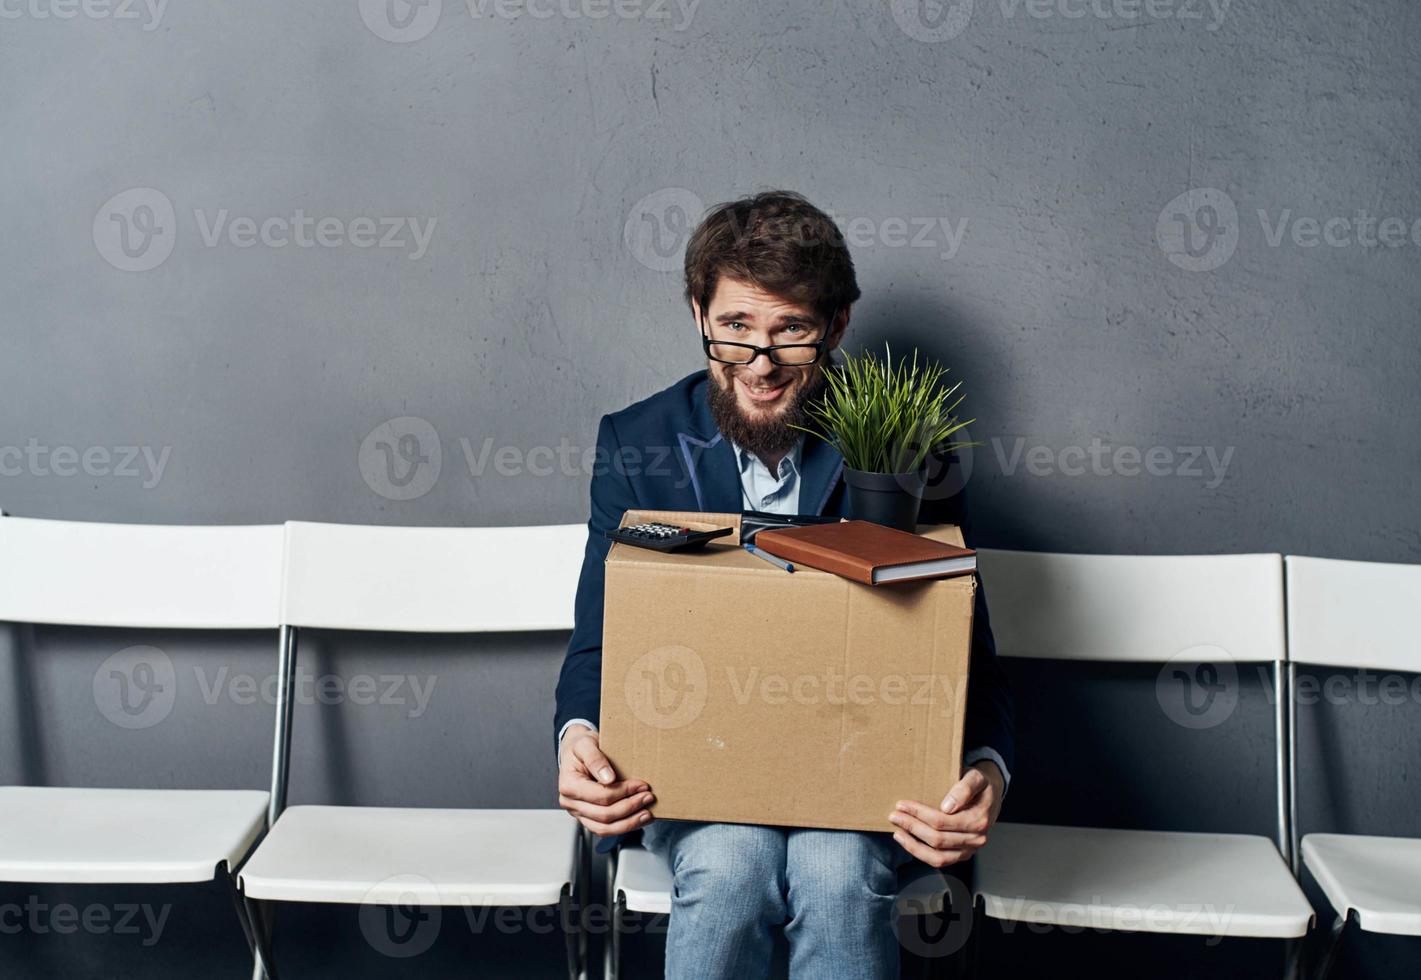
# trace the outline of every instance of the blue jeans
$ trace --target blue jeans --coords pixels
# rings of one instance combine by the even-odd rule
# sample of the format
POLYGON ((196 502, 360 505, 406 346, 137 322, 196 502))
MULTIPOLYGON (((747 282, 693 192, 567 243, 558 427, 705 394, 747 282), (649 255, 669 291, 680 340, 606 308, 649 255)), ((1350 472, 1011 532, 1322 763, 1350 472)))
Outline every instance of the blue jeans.
POLYGON ((897 867, 912 859, 888 834, 659 820, 643 831, 643 845, 668 861, 673 873, 672 909, 667 937, 666 980, 748 980, 769 977, 775 928, 783 926, 790 950, 791 980, 896 980, 899 974, 899 949, 892 918, 897 889, 897 867))

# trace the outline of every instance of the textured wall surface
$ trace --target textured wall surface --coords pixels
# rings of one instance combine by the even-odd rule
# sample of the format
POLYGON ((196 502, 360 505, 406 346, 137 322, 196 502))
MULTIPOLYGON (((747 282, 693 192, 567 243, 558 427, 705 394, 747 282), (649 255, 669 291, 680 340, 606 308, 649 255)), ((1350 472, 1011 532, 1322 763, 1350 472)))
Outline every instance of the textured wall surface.
MULTIPOLYGON (((586 519, 586 450, 599 418, 699 367, 676 269, 686 233, 703 206, 767 186, 799 189, 841 220, 861 273, 850 344, 916 344, 945 360, 964 384, 976 439, 969 485, 982 544, 1035 549, 1131 553, 1277 552, 1420 562, 1421 184, 1417 179, 1421 9, 1406 0, 1351 4, 1258 0, 990 0, 737 4, 706 0, 492 0, 89 4, 0 2, 0 215, 0 507, 24 516, 143 522, 277 522, 288 518, 408 524, 562 523, 586 519)), ((264 785, 272 708, 233 677, 269 678, 274 646, 254 636, 149 636, 46 628, 15 631, 0 647, 0 780, 101 785, 264 785), (162 722, 134 730, 113 723, 92 681, 110 656, 136 643, 155 644, 175 667, 176 697, 162 722)), ((402 678, 400 695, 370 705, 346 695, 299 705, 292 801, 551 806, 550 703, 562 636, 476 640, 316 636, 302 663, 311 676, 402 678)), ((1155 695, 1155 674, 1016 664, 1023 758, 1007 811, 1012 818, 1269 833, 1271 733, 1267 685, 1245 674, 1238 710, 1206 733, 1171 724, 1155 695)), ((1347 676, 1349 695, 1300 711, 1303 828, 1417 834, 1421 696, 1370 705, 1347 676)), ((1 887, 0 903, 149 904, 173 911, 161 939, 34 928, 0 934, 0 958, 15 976, 242 976, 241 949, 221 892, 1 887)), ((452 975, 489 961, 488 975, 517 975, 526 937, 449 933, 422 960, 382 958, 341 910, 290 910, 280 920, 298 976, 452 975)), ((1053 963, 1129 952, 1143 970, 1249 975, 1276 951, 1017 935, 999 954, 1053 963)), ((1354 976, 1414 973, 1421 953, 1369 938, 1352 949, 1354 976)), ((654 965, 657 939, 640 936, 631 953, 654 965)))

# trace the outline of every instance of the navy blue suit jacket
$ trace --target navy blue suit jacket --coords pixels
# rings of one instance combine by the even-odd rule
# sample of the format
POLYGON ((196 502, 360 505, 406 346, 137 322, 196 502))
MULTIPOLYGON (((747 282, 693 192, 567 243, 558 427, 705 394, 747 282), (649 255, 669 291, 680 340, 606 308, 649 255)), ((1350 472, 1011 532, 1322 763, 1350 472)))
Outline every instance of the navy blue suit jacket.
MULTIPOLYGON (((706 394, 709 379, 703 370, 686 377, 662 391, 600 420, 592 483, 589 534, 575 605, 575 626, 557 684, 554 734, 573 718, 598 722, 600 709, 605 559, 611 546, 603 532, 617 526, 628 508, 739 513, 743 510, 740 474, 732 446, 713 422, 706 394)), ((1008 682, 997 660, 981 581, 976 592, 964 750, 990 746, 1002 757, 1010 772, 1014 764, 1013 702, 1008 682)), ((818 437, 806 436, 801 457, 799 509, 806 514, 845 515, 846 495, 841 477, 843 457, 818 437)), ((919 522, 958 524, 969 547, 971 539, 965 511, 964 490, 945 500, 925 500, 919 522)))

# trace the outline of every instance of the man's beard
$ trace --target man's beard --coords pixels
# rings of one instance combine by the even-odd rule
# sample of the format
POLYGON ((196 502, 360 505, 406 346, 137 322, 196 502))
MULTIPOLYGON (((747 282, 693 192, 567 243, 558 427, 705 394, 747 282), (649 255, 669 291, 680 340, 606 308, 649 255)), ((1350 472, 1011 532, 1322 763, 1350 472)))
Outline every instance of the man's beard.
POLYGON ((790 426, 816 428, 805 407, 819 396, 827 384, 821 370, 815 370, 806 384, 795 389, 788 404, 783 410, 760 417, 747 417, 738 404, 733 375, 728 389, 722 386, 719 376, 708 368, 708 400, 713 419, 722 434, 736 444, 758 456, 782 456, 790 450, 804 433, 790 426))

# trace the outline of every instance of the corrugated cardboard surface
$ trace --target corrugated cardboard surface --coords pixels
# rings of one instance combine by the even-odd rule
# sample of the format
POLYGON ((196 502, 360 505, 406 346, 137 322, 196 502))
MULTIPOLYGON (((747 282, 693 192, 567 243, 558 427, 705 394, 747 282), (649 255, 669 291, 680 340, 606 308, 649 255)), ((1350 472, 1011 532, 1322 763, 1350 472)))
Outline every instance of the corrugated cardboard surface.
MULTIPOLYGON (((731 544, 712 543, 703 551, 675 556, 615 543, 606 564, 601 745, 622 775, 647 780, 658 798, 653 811, 660 818, 890 831, 887 816, 898 799, 913 798, 935 806, 959 776, 974 593, 973 576, 871 587, 811 569, 787 573, 731 544)), ((661 519, 738 526, 738 516, 629 511, 622 523, 661 519)), ((923 532, 939 540, 961 545, 958 529, 940 526, 923 532)))

